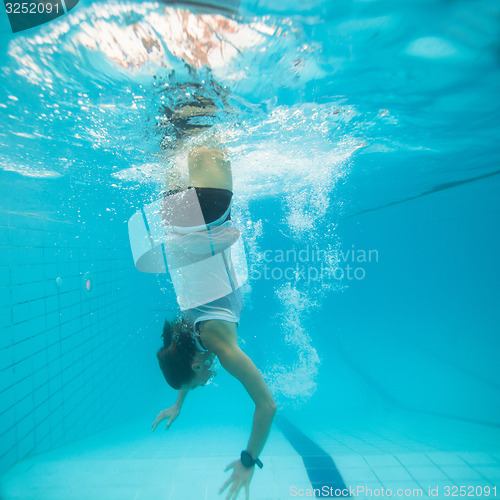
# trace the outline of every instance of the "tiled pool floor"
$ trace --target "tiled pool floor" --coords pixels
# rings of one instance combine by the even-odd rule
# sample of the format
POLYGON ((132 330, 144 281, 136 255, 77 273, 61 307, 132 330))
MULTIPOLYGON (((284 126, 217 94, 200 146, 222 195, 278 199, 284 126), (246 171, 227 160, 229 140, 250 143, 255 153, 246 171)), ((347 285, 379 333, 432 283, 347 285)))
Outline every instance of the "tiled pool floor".
MULTIPOLYGON (((151 433, 149 420, 140 420, 121 425, 50 452, 27 458, 14 466, 0 480, 0 499, 5 500, 209 500, 226 497, 217 493, 229 473, 223 472, 226 465, 236 459, 239 451, 248 439, 248 428, 233 426, 196 428, 187 421, 177 422, 171 430, 151 433)), ((432 498, 447 498, 444 488, 448 486, 500 487, 500 429, 486 426, 412 413, 378 413, 371 415, 353 413, 333 416, 320 411, 307 421, 304 412, 287 413, 287 418, 332 457, 346 485, 356 489, 357 498, 380 498, 381 488, 391 488, 395 497, 397 489, 408 490, 402 497, 428 497, 430 488, 439 493, 432 498), (366 494, 366 488, 372 488, 373 494, 366 494)), ((256 469, 250 490, 251 500, 275 500, 295 498, 311 498, 311 485, 303 461, 275 425, 262 458, 264 469, 256 469)))

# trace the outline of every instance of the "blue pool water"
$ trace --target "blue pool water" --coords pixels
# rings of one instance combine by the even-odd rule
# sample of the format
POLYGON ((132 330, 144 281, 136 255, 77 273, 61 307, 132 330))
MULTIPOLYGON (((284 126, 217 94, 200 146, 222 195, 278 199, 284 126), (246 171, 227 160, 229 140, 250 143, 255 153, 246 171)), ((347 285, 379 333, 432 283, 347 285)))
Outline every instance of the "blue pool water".
POLYGON ((156 361, 163 321, 176 313, 175 295, 167 276, 141 274, 133 267, 126 222, 137 209, 156 199, 174 165, 185 175, 187 148, 175 152, 169 138, 160 148, 159 110, 185 99, 181 84, 198 82, 219 107, 214 128, 230 152, 234 181, 233 218, 243 232, 250 274, 238 335, 242 349, 257 363, 280 409, 262 457, 265 467, 253 475, 250 499, 286 499, 322 486, 420 489, 429 497, 429 488, 440 488, 436 497, 446 498, 446 487, 478 487, 482 497, 500 487, 500 313, 499 304, 500 80, 500 5, 491 1, 272 1, 212 2, 211 8, 138 1, 102 2, 81 0, 75 9, 55 21, 12 35, 5 15, 1 13, 0 160, 0 402, 0 497, 6 499, 215 498, 224 478, 223 468, 247 445, 253 407, 243 388, 222 370, 211 386, 192 393, 170 432, 148 430, 158 412, 174 403, 176 395, 165 383, 156 361))

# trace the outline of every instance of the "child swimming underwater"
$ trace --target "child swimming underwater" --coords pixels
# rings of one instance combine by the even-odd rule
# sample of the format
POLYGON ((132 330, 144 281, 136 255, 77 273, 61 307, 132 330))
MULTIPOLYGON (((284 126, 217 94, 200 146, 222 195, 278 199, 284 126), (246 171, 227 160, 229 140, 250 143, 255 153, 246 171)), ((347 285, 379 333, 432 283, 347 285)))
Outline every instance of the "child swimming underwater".
MULTIPOLYGON (((177 419, 188 392, 198 387, 206 385, 215 374, 214 361, 218 360, 223 368, 241 383, 255 404, 252 429, 248 443, 238 459, 229 464, 225 470, 232 469, 232 474, 222 486, 219 493, 230 487, 226 499, 236 499, 242 487, 248 500, 250 483, 256 466, 263 467, 259 457, 266 443, 276 410, 276 405, 262 375, 254 363, 239 347, 237 332, 243 301, 240 287, 246 279, 245 269, 240 265, 243 249, 239 232, 231 220, 231 207, 233 199, 231 163, 225 148, 213 144, 192 146, 188 156, 189 181, 186 186, 168 186, 162 199, 137 213, 129 223, 132 248, 137 268, 149 272, 169 272, 173 282, 181 312, 174 323, 166 321, 163 330, 164 345, 157 353, 158 362, 167 383, 179 392, 175 404, 159 413, 152 426, 153 431, 163 421, 168 420, 167 429, 177 419), (141 231, 144 236, 142 240, 137 236, 141 231)), ((197 134, 201 127, 191 124, 190 118, 212 113, 210 100, 193 97, 192 103, 174 111, 168 110, 169 125, 175 125, 181 136, 197 134)))

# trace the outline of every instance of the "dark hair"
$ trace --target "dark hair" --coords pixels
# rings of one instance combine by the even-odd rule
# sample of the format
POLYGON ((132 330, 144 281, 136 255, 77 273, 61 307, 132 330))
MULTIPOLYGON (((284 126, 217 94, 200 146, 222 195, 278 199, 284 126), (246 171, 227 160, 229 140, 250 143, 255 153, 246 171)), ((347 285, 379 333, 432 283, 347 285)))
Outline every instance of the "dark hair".
POLYGON ((174 389, 179 390, 183 384, 188 384, 194 378, 195 374, 191 367, 192 360, 196 352, 196 348, 194 340, 191 333, 192 329, 183 318, 179 317, 172 323, 165 319, 162 335, 164 346, 158 350, 157 355, 158 362, 165 379, 170 386, 174 389))

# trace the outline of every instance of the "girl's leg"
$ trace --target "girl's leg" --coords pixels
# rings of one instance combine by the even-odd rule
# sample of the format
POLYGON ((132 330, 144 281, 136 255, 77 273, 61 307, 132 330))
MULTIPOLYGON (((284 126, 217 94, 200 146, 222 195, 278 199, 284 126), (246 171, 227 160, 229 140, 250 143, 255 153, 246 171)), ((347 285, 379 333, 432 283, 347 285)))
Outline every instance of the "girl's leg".
POLYGON ((226 189, 232 191, 232 178, 231 165, 226 151, 221 148, 202 146, 192 148, 189 153, 188 158, 189 182, 189 186, 226 189))
MULTIPOLYGON (((178 85, 187 94, 188 90, 191 96, 189 101, 185 102, 183 100, 172 109, 163 106, 162 111, 165 116, 162 126, 167 130, 167 136, 177 138, 176 143, 169 142, 169 149, 181 151, 189 145, 188 164, 189 179, 187 185, 182 186, 183 180, 179 170, 174 167, 167 174, 167 190, 184 189, 189 186, 204 188, 218 188, 232 191, 232 181, 231 166, 227 152, 220 144, 216 134, 207 131, 212 127, 218 111, 225 102, 224 92, 219 90, 223 104, 218 105, 211 97, 204 95, 203 88, 198 84, 178 85)), ((215 84, 214 90, 220 89, 215 84)))

